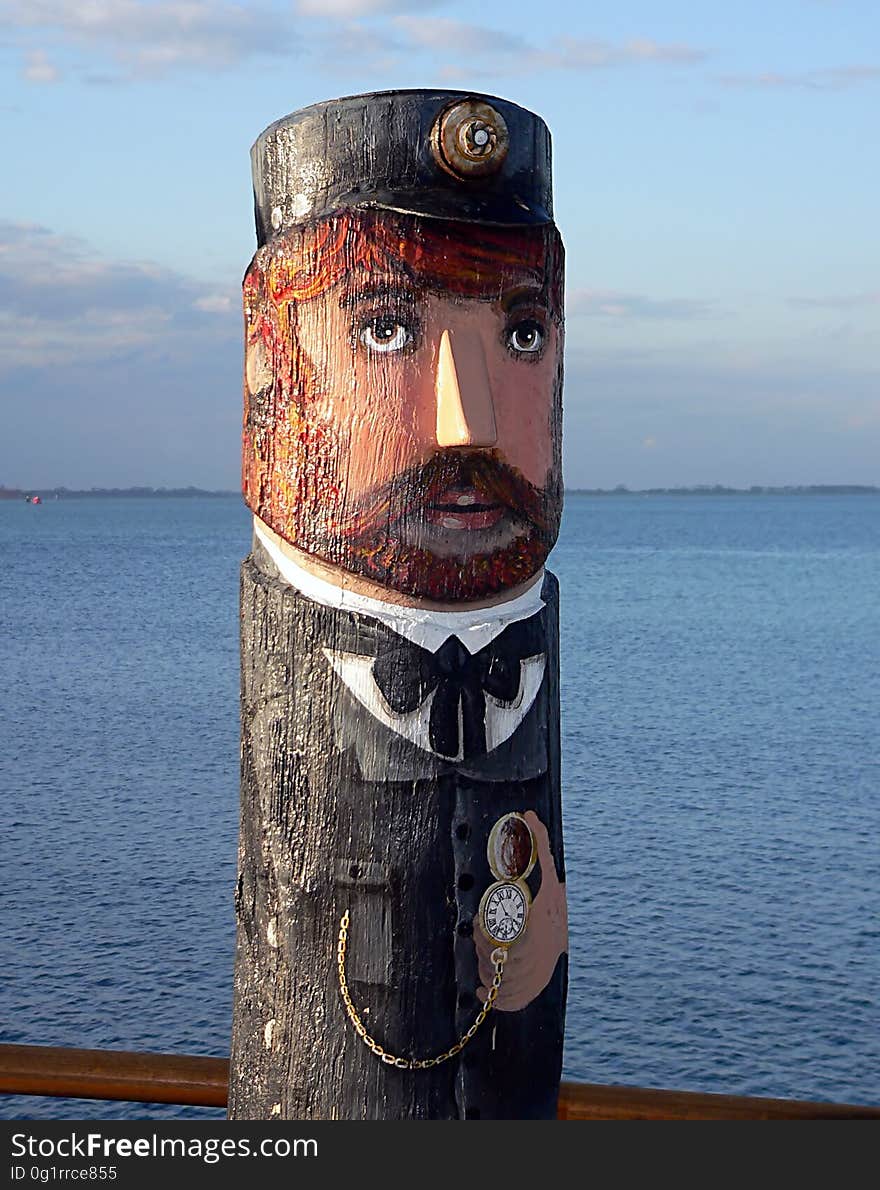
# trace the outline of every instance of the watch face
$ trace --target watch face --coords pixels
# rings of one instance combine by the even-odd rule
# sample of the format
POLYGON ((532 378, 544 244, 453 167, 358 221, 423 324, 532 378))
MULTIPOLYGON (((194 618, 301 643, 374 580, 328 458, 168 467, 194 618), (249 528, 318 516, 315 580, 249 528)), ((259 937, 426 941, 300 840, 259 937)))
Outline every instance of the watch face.
POLYGON ((489 887, 483 897, 480 908, 480 919, 483 930, 489 939, 499 944, 510 945, 521 936, 525 928, 529 905, 529 894, 526 888, 516 883, 506 882, 498 882, 489 887))

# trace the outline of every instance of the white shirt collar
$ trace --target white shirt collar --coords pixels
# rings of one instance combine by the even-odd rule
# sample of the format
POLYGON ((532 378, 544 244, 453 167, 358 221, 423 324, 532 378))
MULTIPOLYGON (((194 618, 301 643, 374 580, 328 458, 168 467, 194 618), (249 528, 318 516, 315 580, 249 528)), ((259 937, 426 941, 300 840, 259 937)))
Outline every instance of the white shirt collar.
POLYGON ((546 605, 541 597, 543 568, 525 592, 515 598, 488 608, 439 611, 384 602, 337 586, 307 571, 282 552, 263 530, 256 516, 253 531, 284 580, 308 598, 326 607, 364 614, 379 620, 393 631, 433 653, 451 636, 456 636, 470 653, 474 654, 483 648, 512 623, 531 617, 546 605))

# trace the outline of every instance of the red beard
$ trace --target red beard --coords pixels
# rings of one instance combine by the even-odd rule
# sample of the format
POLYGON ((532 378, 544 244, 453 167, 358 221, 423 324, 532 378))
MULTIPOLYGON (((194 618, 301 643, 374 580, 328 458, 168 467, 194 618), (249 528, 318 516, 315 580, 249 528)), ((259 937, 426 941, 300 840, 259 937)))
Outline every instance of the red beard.
POLYGON ((410 596, 442 602, 465 602, 483 599, 517 586, 535 575, 546 560, 550 546, 532 532, 527 532, 503 548, 463 559, 436 555, 427 549, 384 539, 381 543, 363 543, 347 568, 384 586, 410 596))
POLYGON ((440 453, 359 500, 357 508, 313 508, 300 522, 297 544, 308 553, 405 595, 442 602, 476 601, 522 584, 539 571, 558 535, 562 493, 558 481, 546 489, 538 489, 491 451, 464 453, 456 450, 440 453), (460 528, 461 549, 439 553, 419 541, 443 493, 458 490, 474 492, 481 508, 492 510, 482 516, 494 519, 507 541, 497 548, 478 549, 483 533, 460 528))

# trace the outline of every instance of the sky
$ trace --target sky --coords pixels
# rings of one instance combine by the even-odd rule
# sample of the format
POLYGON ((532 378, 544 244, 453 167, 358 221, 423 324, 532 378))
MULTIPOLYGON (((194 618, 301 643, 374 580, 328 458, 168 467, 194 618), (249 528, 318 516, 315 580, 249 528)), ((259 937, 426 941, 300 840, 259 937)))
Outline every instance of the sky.
POLYGON ((556 219, 567 247, 565 478, 570 487, 880 483, 880 153, 880 12, 874 0, 740 0, 736 3, 487 0, 481 5, 435 0, 0 0, 0 113, 4 183, 0 200, 0 484, 8 487, 181 486, 236 489, 239 481, 242 345, 240 282, 255 247, 248 149, 263 128, 289 111, 336 96, 397 87, 448 87, 500 95, 541 114, 553 135, 556 219))

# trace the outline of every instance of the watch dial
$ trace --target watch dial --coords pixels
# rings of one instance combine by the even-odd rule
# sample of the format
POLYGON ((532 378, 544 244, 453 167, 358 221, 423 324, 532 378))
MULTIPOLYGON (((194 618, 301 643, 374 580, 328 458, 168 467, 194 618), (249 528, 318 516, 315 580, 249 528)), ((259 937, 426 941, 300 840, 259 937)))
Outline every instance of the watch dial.
POLYGON ((527 903, 525 894, 516 884, 502 883, 490 890, 486 898, 483 915, 486 933, 495 941, 506 944, 514 942, 524 930, 527 912, 527 903))

